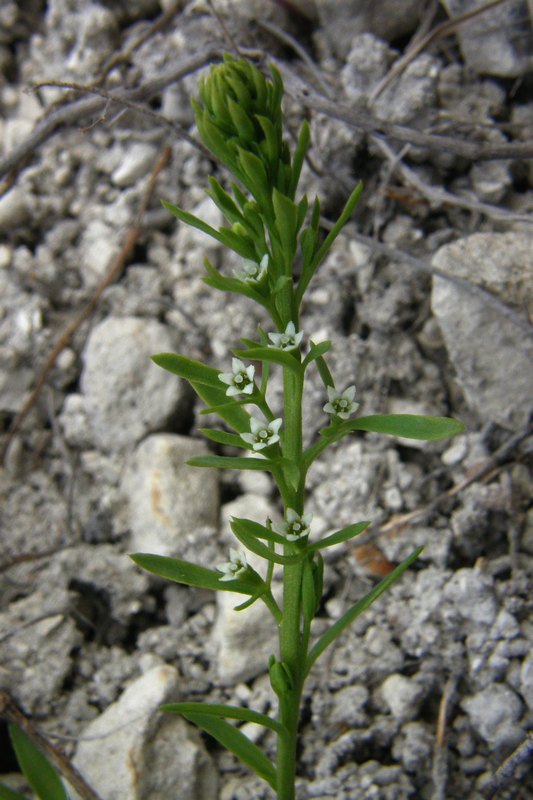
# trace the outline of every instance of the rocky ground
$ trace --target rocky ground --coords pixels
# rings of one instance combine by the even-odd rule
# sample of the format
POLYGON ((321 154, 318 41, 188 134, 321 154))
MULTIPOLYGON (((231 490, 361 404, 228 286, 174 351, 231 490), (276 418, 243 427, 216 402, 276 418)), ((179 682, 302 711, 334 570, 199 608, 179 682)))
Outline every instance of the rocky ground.
MULTIPOLYGON (((162 552, 211 566, 227 558, 230 515, 263 518, 280 512, 271 485, 261 473, 219 475, 183 466, 189 456, 208 450, 197 429, 207 422, 187 388, 148 361, 153 352, 175 350, 223 368, 241 336, 253 336, 262 317, 241 297, 219 296, 202 283, 204 256, 230 275, 235 259, 204 236, 177 223, 159 204, 161 196, 218 223, 205 191, 209 174, 223 175, 198 145, 189 101, 202 70, 225 50, 276 63, 285 80, 288 133, 308 117, 314 142, 304 174, 305 189, 322 197, 325 229, 359 178, 366 186, 358 211, 310 288, 302 324, 309 337, 334 341, 331 369, 341 384, 356 382, 363 412, 415 412, 459 417, 469 431, 453 441, 428 445, 367 435, 343 441, 318 462, 310 475, 308 505, 317 535, 363 518, 375 521, 363 544, 340 546, 327 557, 326 592, 316 631, 326 627, 419 543, 427 547, 410 573, 370 609, 313 670, 304 700, 298 797, 379 800, 471 800, 482 796, 492 773, 514 752, 516 764, 496 797, 529 800, 527 747, 533 719, 531 436, 533 329, 533 135, 531 7, 525 0, 508 0, 472 17, 475 2, 253 0, 93 2, 77 0, 5 0, 0 5, 0 293, 0 414, 5 461, 0 476, 0 685, 105 800, 264 800, 272 796, 215 744, 180 719, 158 713, 162 701, 209 698, 269 711, 273 703, 265 670, 275 633, 259 608, 236 615, 233 598, 166 584, 138 570, 126 555, 135 550, 162 552)), ((306 410, 309 441, 323 423, 321 386, 309 381, 306 410)), ((0 781, 23 787, 3 726, 0 731, 0 781)))

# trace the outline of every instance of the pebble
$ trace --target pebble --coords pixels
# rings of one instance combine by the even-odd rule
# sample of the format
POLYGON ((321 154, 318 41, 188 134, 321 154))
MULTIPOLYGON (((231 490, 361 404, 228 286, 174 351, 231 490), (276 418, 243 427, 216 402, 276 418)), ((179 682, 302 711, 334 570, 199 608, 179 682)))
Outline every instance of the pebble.
POLYGON ((143 143, 135 143, 126 147, 123 158, 120 164, 112 173, 111 179, 114 184, 120 187, 126 187, 132 185, 140 178, 148 174, 154 164, 157 154, 157 149, 151 145, 143 143))
POLYGON ((161 428, 178 409, 184 394, 184 384, 179 380, 150 361, 150 355, 159 352, 173 352, 176 348, 176 340, 168 328, 154 320, 134 317, 110 317, 101 322, 92 330, 82 356, 84 364, 81 380, 81 386, 91 437, 94 443, 104 451, 120 451, 135 444, 144 436, 161 428))
MULTIPOLYGON (((160 665, 150 669, 130 684, 117 701, 86 727, 79 742, 73 762, 97 793, 108 800, 158 800, 163 797, 178 797, 182 800, 216 800, 218 783, 215 768, 197 732, 178 715, 164 714, 159 710, 160 704, 176 700, 179 676, 176 669, 168 665, 160 665)), ((78 795, 72 792, 72 796, 78 800, 78 795)))
POLYGON ((517 695, 506 684, 496 683, 489 686, 476 694, 462 700, 461 705, 468 715, 472 726, 491 747, 510 747, 517 744, 524 737, 524 732, 518 723, 523 709, 522 703, 517 695))
POLYGON ((128 501, 129 510, 130 544, 133 551, 153 553, 168 556, 182 556, 184 548, 184 539, 201 526, 217 526, 219 510, 218 476, 215 470, 190 467, 187 462, 192 456, 205 455, 209 452, 203 441, 174 434, 153 434, 145 439, 137 448, 129 460, 122 483, 122 490, 128 501))

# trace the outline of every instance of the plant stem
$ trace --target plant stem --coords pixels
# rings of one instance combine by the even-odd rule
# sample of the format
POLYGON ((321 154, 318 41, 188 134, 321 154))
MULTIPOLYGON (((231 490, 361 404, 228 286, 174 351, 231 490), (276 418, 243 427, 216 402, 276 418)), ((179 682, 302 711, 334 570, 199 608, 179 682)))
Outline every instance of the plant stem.
MULTIPOLYGON (((295 800, 296 751, 300 701, 303 683, 303 669, 307 653, 302 653, 301 616, 301 595, 303 562, 292 565, 285 565, 283 580, 283 613, 280 629, 280 659, 290 673, 292 686, 280 698, 280 721, 287 733, 278 738, 277 771, 277 800, 295 800)), ((302 461, 302 408, 303 376, 284 368, 284 425, 283 456, 301 469, 302 461)), ((285 513, 291 507, 299 514, 303 513, 303 498, 304 486, 301 472, 298 485, 294 486, 288 475, 282 495, 285 513)), ((287 543, 284 549, 286 556, 298 551, 292 543, 287 543)))

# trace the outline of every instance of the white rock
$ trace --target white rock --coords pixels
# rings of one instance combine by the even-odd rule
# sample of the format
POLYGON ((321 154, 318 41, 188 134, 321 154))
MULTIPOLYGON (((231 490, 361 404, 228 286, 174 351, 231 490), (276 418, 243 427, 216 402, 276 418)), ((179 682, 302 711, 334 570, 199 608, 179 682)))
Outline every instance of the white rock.
POLYGON ((159 352, 176 350, 176 342, 169 329, 156 321, 133 317, 107 318, 93 329, 83 354, 84 367, 81 378, 81 385, 92 438, 96 445, 106 451, 119 451, 137 442, 148 433, 162 427, 177 408, 183 388, 181 382, 151 362, 150 355, 159 352))
MULTIPOLYGON (((468 403, 483 419, 495 421, 504 427, 515 429, 526 425, 530 414, 533 391, 533 339, 524 334, 524 330, 495 309, 488 302, 464 288, 438 277, 434 277, 431 304, 443 333, 447 349, 468 403)), ((521 315, 525 309, 531 316, 533 308, 533 236, 516 231, 509 233, 475 234, 440 248, 433 259, 433 265, 447 273, 473 282, 494 295, 521 315)))
POLYGON ((20 187, 14 186, 12 189, 0 198, 0 231, 6 232, 15 227, 22 224, 28 219, 30 212, 26 195, 20 187))
POLYGON ((119 238, 115 229, 98 218, 89 222, 84 229, 80 244, 81 268, 80 272, 85 286, 94 287, 99 283, 110 267, 120 248, 119 238))
POLYGON ((215 470, 190 467, 186 462, 193 456, 208 454, 206 446, 202 441, 172 434, 154 434, 143 441, 135 451, 128 464, 121 487, 128 498, 131 535, 130 543, 133 550, 171 556, 179 556, 183 554, 185 536, 194 535, 195 529, 204 526, 217 526, 219 507, 218 476, 215 470))
POLYGON ((520 675, 520 691, 529 709, 533 712, 533 655, 531 652, 522 663, 520 675))
MULTIPOLYGON (((493 8, 469 21, 468 25, 460 26, 457 33, 462 54, 467 66, 478 73, 509 77, 518 77, 530 67, 532 42, 530 27, 522 22, 527 11, 527 4, 519 0, 513 0, 493 8)), ((475 0, 440 0, 450 17, 457 17, 480 6, 475 0)))
POLYGON ((212 641, 217 650, 216 661, 219 682, 227 687, 241 681, 247 681, 267 671, 269 656, 277 652, 277 627, 273 619, 262 602, 258 601, 242 613, 233 609, 248 598, 244 595, 224 591, 216 592, 217 612, 212 641))
POLYGON ((383 683, 381 689, 383 697, 393 716, 397 719, 404 721, 414 719, 417 715, 421 701, 425 693, 423 687, 415 680, 404 676, 400 674, 391 674, 383 683))
POLYGON ((461 704, 467 713, 473 727, 491 747, 507 747, 518 743, 525 734, 517 723, 521 715, 523 707, 519 698, 506 684, 491 684, 491 685, 474 695, 463 700, 461 704))
POLYGON ((140 178, 147 174, 153 166, 158 151, 151 145, 143 143, 136 143, 126 148, 125 154, 121 164, 112 173, 111 179, 114 184, 121 187, 125 187, 133 184, 140 178))
POLYGON ((96 792, 107 800, 199 800, 217 800, 217 779, 214 767, 197 733, 180 717, 160 712, 159 707, 162 703, 172 701, 177 694, 178 671, 169 665, 155 667, 140 677, 125 690, 120 698, 86 728, 77 749, 73 762, 96 792))
POLYGON ((453 603, 457 611, 464 619, 469 620, 479 626, 488 626, 494 623, 497 613, 497 605, 494 590, 493 581, 491 577, 475 570, 464 568, 458 570, 444 587, 444 597, 453 603))

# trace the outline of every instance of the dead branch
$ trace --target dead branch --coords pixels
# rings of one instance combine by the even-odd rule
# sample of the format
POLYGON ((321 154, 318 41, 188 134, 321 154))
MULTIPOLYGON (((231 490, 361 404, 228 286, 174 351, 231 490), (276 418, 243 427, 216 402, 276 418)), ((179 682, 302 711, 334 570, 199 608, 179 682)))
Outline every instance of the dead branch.
POLYGON ((521 431, 511 437, 465 478, 450 489, 439 495, 426 505, 406 514, 396 515, 379 527, 376 535, 385 534, 393 534, 415 522, 419 522, 440 507, 442 503, 454 497, 471 485, 487 478, 503 464, 507 461, 510 454, 525 440, 533 434, 533 423, 530 423, 521 431))
POLYGON ((0 691, 0 716, 4 718, 10 723, 18 727, 46 757, 77 792, 83 800, 101 800, 100 796, 93 789, 58 747, 50 743, 40 732, 28 715, 27 716, 6 691, 0 691))
POLYGON ((508 1, 509 0, 493 0, 485 5, 479 6, 440 24, 421 39, 413 43, 402 57, 395 62, 386 76, 379 82, 370 95, 368 101, 369 109, 379 96, 407 67, 415 58, 435 41, 457 32, 460 28, 464 27, 473 19, 508 1))
MULTIPOLYGON (((518 327, 529 337, 533 338, 533 327, 529 321, 521 316, 497 297, 478 285, 458 276, 447 273, 439 268, 433 266, 423 259, 411 255, 394 247, 385 244, 355 231, 351 225, 347 225, 343 232, 348 237, 363 244, 375 253, 386 257, 395 263, 407 266, 417 271, 439 277, 448 282, 452 283, 477 297, 511 322, 518 327)), ((333 222, 321 217, 321 224, 327 229, 333 228, 333 222)))
MULTIPOLYGON (((77 100, 59 108, 38 121, 33 131, 16 147, 6 156, 0 160, 0 178, 17 171, 33 157, 38 147, 63 127, 77 124, 82 120, 101 113, 108 99, 96 96, 77 100)), ((132 102, 147 100, 161 92, 163 89, 220 57, 219 47, 212 46, 194 54, 183 57, 168 71, 135 89, 114 93, 117 100, 132 102)))
POLYGON ((79 329, 83 322, 91 316, 96 309, 102 294, 107 287, 118 279, 139 238, 141 230, 142 217, 147 209, 154 190, 157 177, 170 161, 170 148, 166 145, 160 155, 151 173, 134 222, 127 232, 123 246, 111 265, 107 273, 99 284, 90 300, 59 336, 47 358, 44 366, 37 377, 34 389, 11 424, 4 449, 4 457, 14 435, 17 431, 31 409, 38 400, 46 380, 59 355, 70 343, 75 332, 79 329))
POLYGON ((451 153, 472 162, 507 159, 526 159, 533 158, 533 142, 512 142, 504 144, 483 143, 462 140, 451 137, 426 133, 413 128, 388 122, 375 117, 370 113, 359 108, 351 108, 335 100, 330 100, 322 96, 309 84, 304 81, 286 64, 275 62, 283 76, 287 93, 304 107, 315 113, 319 113, 344 122, 349 126, 368 134, 381 135, 387 138, 426 148, 432 151, 451 153))
POLYGON ((483 787, 481 791, 486 800, 491 800, 496 797, 497 792, 509 782, 520 765, 530 759, 533 754, 533 734, 529 732, 523 741, 503 763, 496 771, 490 780, 488 784, 483 787))

